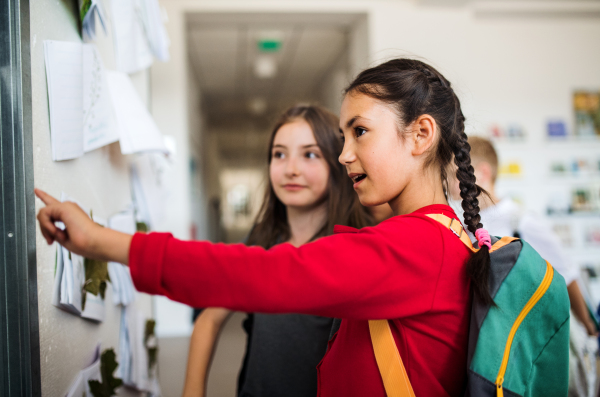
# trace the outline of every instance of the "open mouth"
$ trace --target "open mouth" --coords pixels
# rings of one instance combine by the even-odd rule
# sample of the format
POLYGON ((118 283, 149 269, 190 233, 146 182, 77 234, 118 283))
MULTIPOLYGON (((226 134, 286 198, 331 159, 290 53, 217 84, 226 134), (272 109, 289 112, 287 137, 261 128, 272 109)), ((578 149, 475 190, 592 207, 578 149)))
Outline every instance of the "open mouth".
POLYGON ((355 176, 352 179, 354 183, 357 183, 366 178, 367 175, 365 174, 359 174, 355 176))

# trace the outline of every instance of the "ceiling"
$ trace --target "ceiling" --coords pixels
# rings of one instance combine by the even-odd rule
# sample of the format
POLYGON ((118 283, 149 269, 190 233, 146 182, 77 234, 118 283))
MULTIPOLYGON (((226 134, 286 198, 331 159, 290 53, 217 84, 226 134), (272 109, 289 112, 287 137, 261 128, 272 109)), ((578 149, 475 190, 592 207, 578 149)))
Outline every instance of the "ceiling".
POLYGON ((337 63, 346 62, 349 29, 358 18, 364 18, 364 14, 252 14, 214 14, 200 13, 187 15, 187 43, 191 70, 199 85, 202 96, 203 110, 207 124, 207 133, 215 135, 221 160, 231 166, 242 166, 256 159, 257 164, 263 165, 268 137, 273 121, 283 109, 298 102, 319 102, 320 88, 325 78, 337 63), (270 57, 276 66, 276 74, 271 78, 259 78, 254 71, 257 58, 270 57), (265 37, 277 37, 282 44, 277 52, 264 52, 259 49, 258 40, 265 37))
POLYGON ((213 121, 228 120, 232 117, 250 116, 279 110, 283 105, 292 102, 317 100, 320 86, 324 78, 336 62, 346 54, 348 27, 357 16, 353 14, 347 14, 337 18, 330 16, 303 14, 252 14, 209 17, 205 14, 188 16, 188 37, 189 59, 192 70, 201 88, 206 112, 213 121), (260 78, 255 73, 255 64, 260 57, 272 59, 276 66, 276 74, 271 78, 260 78), (256 43, 262 37, 278 37, 282 44, 277 52, 262 52, 256 43), (266 111, 260 110, 266 103, 266 111), (250 110, 253 103, 255 111, 250 110))

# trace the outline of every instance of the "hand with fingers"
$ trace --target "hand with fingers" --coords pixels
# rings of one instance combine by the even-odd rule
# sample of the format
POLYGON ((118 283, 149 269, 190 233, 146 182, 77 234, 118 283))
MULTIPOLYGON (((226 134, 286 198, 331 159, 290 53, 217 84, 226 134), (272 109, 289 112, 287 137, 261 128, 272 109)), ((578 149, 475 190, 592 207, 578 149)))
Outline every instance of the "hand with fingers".
POLYGON ((35 189, 35 194, 47 205, 39 211, 37 218, 39 222, 41 232, 47 243, 51 244, 56 241, 72 252, 89 258, 123 263, 127 265, 130 243, 133 236, 106 228, 100 226, 93 222, 90 218, 77 204, 70 202, 61 202, 40 189, 35 189), (66 227, 62 231, 54 222, 62 222, 66 227))

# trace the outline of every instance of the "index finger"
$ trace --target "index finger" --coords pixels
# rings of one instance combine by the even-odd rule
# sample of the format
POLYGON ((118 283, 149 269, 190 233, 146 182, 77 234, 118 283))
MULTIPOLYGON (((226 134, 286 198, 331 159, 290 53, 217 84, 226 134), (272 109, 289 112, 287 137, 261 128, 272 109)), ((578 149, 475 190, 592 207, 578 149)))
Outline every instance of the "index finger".
POLYGON ((48 205, 61 202, 52 196, 41 190, 42 189, 35 188, 34 191, 37 197, 41 199, 44 203, 44 204, 48 205))

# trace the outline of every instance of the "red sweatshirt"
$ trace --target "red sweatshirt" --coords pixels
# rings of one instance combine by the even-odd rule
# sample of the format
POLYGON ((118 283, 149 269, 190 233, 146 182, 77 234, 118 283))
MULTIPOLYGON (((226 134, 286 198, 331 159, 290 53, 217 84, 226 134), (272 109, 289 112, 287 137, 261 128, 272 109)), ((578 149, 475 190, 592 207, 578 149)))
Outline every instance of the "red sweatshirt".
POLYGON ((289 244, 280 244, 268 250, 238 244, 230 245, 177 240, 167 233, 136 234, 131 243, 129 263, 136 288, 141 291, 161 295, 197 307, 223 307, 239 311, 273 313, 300 313, 342 318, 342 323, 319 367, 319 396, 386 396, 376 363, 370 339, 368 319, 391 319, 392 332, 417 397, 458 396, 463 394, 466 378, 466 362, 470 300, 469 287, 465 264, 470 252, 452 232, 424 214, 441 213, 457 219, 450 207, 443 205, 431 205, 406 215, 393 217, 376 226, 359 229, 336 226, 335 234, 297 248, 289 244))

